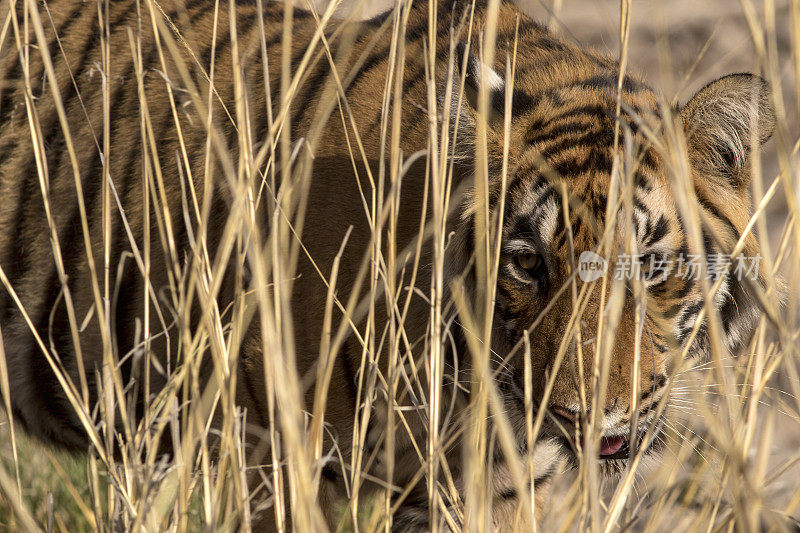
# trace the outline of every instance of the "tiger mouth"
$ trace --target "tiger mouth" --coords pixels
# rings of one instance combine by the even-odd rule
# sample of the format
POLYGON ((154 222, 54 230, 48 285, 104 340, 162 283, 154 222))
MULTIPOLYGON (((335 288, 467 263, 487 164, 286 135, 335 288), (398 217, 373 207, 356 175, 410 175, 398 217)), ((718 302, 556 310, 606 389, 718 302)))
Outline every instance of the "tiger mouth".
MULTIPOLYGON (((616 460, 624 460, 629 458, 631 454, 631 447, 628 439, 624 437, 602 437, 600 441, 598 452, 598 459, 605 461, 616 460)), ((572 439, 561 435, 558 439, 564 448, 570 451, 575 458, 579 455, 579 449, 576 443, 572 439)))
MULTIPOLYGON (((656 421, 650 420, 649 416, 639 422, 639 426, 634 438, 637 446, 632 447, 629 439, 630 427, 625 428, 625 432, 617 435, 602 436, 599 442, 597 456, 603 463, 629 459, 634 451, 647 455, 660 453, 664 441, 657 438, 663 434, 663 421, 665 417, 662 412, 656 421), (648 430, 652 433, 651 438, 647 439, 648 430)), ((577 461, 583 447, 584 434, 580 425, 574 418, 565 415, 561 409, 548 408, 541 435, 557 442, 561 445, 562 449, 567 451, 572 461, 577 461)), ((620 433, 619 428, 615 432, 620 433)))
POLYGON ((599 455, 600 458, 605 460, 616 459, 627 459, 630 454, 629 440, 621 436, 615 437, 602 437, 600 442, 599 455))
MULTIPOLYGON (((632 449, 628 438, 622 434, 615 436, 605 436, 601 437, 598 447, 598 458, 602 460, 624 460, 630 457, 632 449)), ((561 426, 561 433, 559 437, 563 446, 577 456, 579 452, 579 447, 574 436, 567 436, 567 432, 563 431, 566 428, 574 428, 574 422, 556 411, 551 413, 561 426)), ((642 446, 644 439, 644 434, 638 431, 636 439, 638 446, 642 446)), ((578 439, 583 442, 583 433, 579 431, 578 439)))

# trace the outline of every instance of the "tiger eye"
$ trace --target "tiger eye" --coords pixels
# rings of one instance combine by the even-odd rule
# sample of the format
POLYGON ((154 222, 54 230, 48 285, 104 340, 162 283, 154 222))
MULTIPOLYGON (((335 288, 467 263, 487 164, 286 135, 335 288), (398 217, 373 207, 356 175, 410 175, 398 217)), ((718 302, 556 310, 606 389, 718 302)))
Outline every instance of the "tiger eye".
POLYGON ((530 273, 534 273, 539 270, 543 263, 541 255, 534 253, 524 253, 515 255, 515 261, 518 266, 530 273))

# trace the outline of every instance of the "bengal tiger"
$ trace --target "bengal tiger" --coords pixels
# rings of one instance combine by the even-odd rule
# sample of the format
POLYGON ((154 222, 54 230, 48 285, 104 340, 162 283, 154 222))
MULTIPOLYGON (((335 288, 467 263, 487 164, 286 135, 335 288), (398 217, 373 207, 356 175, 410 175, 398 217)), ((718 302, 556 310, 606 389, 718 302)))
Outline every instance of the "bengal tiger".
MULTIPOLYGON (((682 352, 700 360, 708 353, 713 318, 721 325, 728 351, 746 343, 760 314, 756 293, 765 280, 743 281, 721 265, 745 232, 751 212, 750 152, 771 137, 775 119, 767 83, 755 74, 732 74, 707 84, 683 105, 672 108, 637 75, 620 73, 619 61, 559 38, 508 1, 441 0, 432 7, 420 0, 360 23, 330 21, 319 39, 317 17, 310 11, 293 10, 289 73, 298 71, 312 42, 316 47, 290 100, 290 155, 274 148, 277 182, 252 185, 274 199, 287 192, 279 178, 290 157, 311 164, 309 187, 294 190, 306 200, 304 230, 291 299, 298 375, 313 377, 325 326, 327 288, 322 279, 338 260, 337 299, 347 302, 373 240, 366 195, 391 193, 370 188, 367 171, 375 176, 394 141, 409 161, 397 193, 397 220, 391 239, 398 250, 419 251, 397 256, 400 270, 419 262, 416 277, 400 291, 409 298, 401 354, 423 366, 429 339, 432 239, 420 233, 420 220, 431 219, 431 132, 450 124, 453 202, 446 216, 445 277, 460 282, 467 297, 477 291, 476 245, 485 241, 476 231, 479 138, 485 133, 486 221, 502 220, 496 291, 490 316, 493 377, 522 455, 531 449, 537 514, 542 512, 551 478, 562 461, 577 461, 575 430, 588 420, 597 352, 564 336, 577 316, 583 344, 596 341, 606 285, 587 281, 588 294, 578 314, 569 286, 585 287, 576 276, 575 257, 632 240, 644 270, 649 257, 677 258, 701 247, 704 263, 723 280, 699 326, 696 322, 707 301, 701 280, 679 275, 677 260, 660 276, 645 276, 645 312, 638 326, 633 291, 625 292, 609 357, 605 404, 597 407, 602 438, 595 444, 604 474, 622 471, 633 449, 657 460, 660 440, 641 436, 663 431, 671 374, 682 352), (534 413, 547 412, 537 440, 528 444, 525 433, 525 365, 529 362, 534 413), (404 16, 402 78, 386 101, 395 26, 404 16), (686 187, 699 210, 700 234, 693 235, 692 209, 679 203, 675 187, 686 187), (497 24, 494 61, 484 60, 482 34, 491 20, 497 24), (389 130, 382 145, 381 116, 401 113, 399 131, 389 130), (631 179, 629 224, 621 198, 623 165, 631 179), (324 93, 339 100, 319 122, 324 93), (601 240, 611 216, 617 221, 609 242, 601 240), (669 159, 662 147, 669 145, 685 157, 669 159), (639 336, 641 358, 633 360, 639 336)), ((206 232, 209 256, 221 260, 237 253, 219 248, 227 222, 237 208, 232 182, 223 178, 221 150, 242 162, 240 106, 246 105, 249 135, 258 150, 283 109, 282 74, 285 6, 279 3, 222 5, 206 0, 116 0, 100 5, 80 0, 18 1, 1 45, 0 146, 0 242, 2 342, 10 376, 12 418, 33 436, 75 450, 85 450, 89 442, 44 352, 77 384, 81 360, 92 402, 97 401, 104 343, 111 342, 124 376, 143 375, 128 355, 141 347, 145 316, 151 323, 151 394, 156 394, 178 357, 181 328, 196 328, 204 312, 194 304, 191 316, 159 317, 152 306, 177 302, 199 230, 206 232), (213 62, 213 143, 199 102, 207 95, 213 62), (110 299, 99 293, 92 278, 106 275, 115 289, 110 299), (209 217, 202 223, 185 204, 195 194, 209 217), (112 185, 111 216, 103 218, 102 183, 112 185), (42 31, 22 21, 25 8, 38 14, 42 31), (139 258, 150 241, 149 286, 139 258), (143 205, 143 187, 162 202, 143 205), (236 87, 237 68, 247 86, 236 87)), ((352 333, 344 341, 335 360, 325 419, 348 463, 366 346, 352 333)), ((413 438, 396 428, 394 484, 410 488, 391 520, 394 531, 430 529, 426 482, 415 475, 423 466, 414 449, 425 444, 424 422, 412 423, 413 438)), ((268 427, 260 324, 255 319, 240 344, 237 399, 253 426, 268 427)), ((452 304, 441 319, 446 369, 443 387, 466 406, 470 364, 469 332, 452 304)), ((498 530, 512 529, 521 497, 500 451, 491 460, 492 526, 498 530)), ((217 300, 223 310, 254 282, 246 259, 221 270, 217 300)), ((380 479, 385 410, 375 400, 364 455, 378 457, 369 473, 380 479)), ((456 488, 467 490, 457 438, 446 455, 456 488)), ((336 492, 347 472, 328 465, 322 478, 336 492)), ((748 233, 740 255, 758 256, 758 242, 748 233)), ((273 221, 262 206, 256 213, 264 236, 273 221)), ((378 342, 387 320, 385 310, 375 309, 378 342)), ((386 371, 385 347, 372 354, 380 371, 386 371)), ((309 411, 315 386, 307 386, 309 411)))

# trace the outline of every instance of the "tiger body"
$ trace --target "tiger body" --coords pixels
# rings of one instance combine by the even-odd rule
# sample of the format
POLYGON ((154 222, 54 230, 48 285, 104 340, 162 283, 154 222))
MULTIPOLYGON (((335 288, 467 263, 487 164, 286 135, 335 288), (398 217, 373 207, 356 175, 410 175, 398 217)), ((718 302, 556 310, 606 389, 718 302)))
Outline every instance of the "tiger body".
MULTIPOLYGON (((60 102, 39 51, 31 50, 28 65, 12 41, 17 27, 7 33, 0 58, 4 86, 0 95, 0 266, 15 294, 0 292, 2 338, 10 372, 14 420, 42 439, 80 450, 88 440, 41 350, 49 350, 78 384, 78 348, 92 397, 97 395, 95 375, 105 365, 97 306, 103 306, 117 360, 130 375, 147 319, 151 333, 202 320, 204 309, 175 318, 151 310, 145 319, 146 299, 159 299, 178 308, 184 295, 167 289, 182 286, 180 265, 188 265, 199 220, 183 217, 190 187, 208 205, 207 240, 213 258, 232 211, 230 185, 222 176, 215 153, 225 147, 234 162, 243 158, 242 134, 259 147, 280 110, 284 5, 236 5, 237 39, 232 40, 228 7, 215 12, 213 2, 159 2, 180 33, 178 63, 152 32, 160 13, 134 0, 109 2, 105 36, 95 3, 58 0, 39 10, 60 102), (200 104, 211 102, 218 145, 211 144, 200 104), (233 126, 246 100, 250 130, 244 134, 233 126), (237 67, 249 83, 242 94, 233 82, 237 67), (93 286, 92 274, 108 277, 110 290, 93 286), (145 187, 164 204, 143 206, 145 187), (100 201, 105 179, 114 185, 109 202, 100 201), (168 218, 172 235, 160 235, 158 219, 168 218), (269 70, 265 81, 260 17, 269 70), (188 69, 195 87, 186 87, 180 69, 188 69), (213 65, 214 92, 209 100, 208 78, 213 65), (144 284, 145 255, 150 286, 144 284), (114 52, 104 58, 102 43, 114 52), (32 123, 41 142, 32 140, 32 123)), ((560 427, 589 418, 582 401, 591 396, 594 351, 566 349, 563 363, 553 371, 554 359, 575 309, 569 289, 572 258, 599 246, 608 206, 616 146, 636 146, 632 228, 618 223, 613 243, 634 239, 641 253, 674 256, 694 250, 683 212, 674 199, 674 169, 642 131, 659 131, 666 118, 655 93, 636 77, 623 77, 619 120, 627 125, 615 139, 619 66, 615 61, 560 40, 508 3, 501 1, 497 15, 497 54, 493 65, 481 65, 478 38, 467 41, 466 24, 477 36, 486 22, 486 7, 479 2, 472 21, 464 2, 442 2, 438 9, 433 53, 437 94, 431 98, 426 67, 429 15, 426 3, 412 5, 406 29, 401 102, 402 126, 397 143, 406 157, 429 149, 431 104, 460 128, 454 147, 454 186, 468 192, 456 199, 448 219, 447 276, 470 283, 474 245, 474 140, 480 118, 468 95, 456 108, 462 77, 466 94, 486 79, 490 119, 486 127, 489 213, 504 211, 491 349, 508 360, 495 364, 497 383, 521 452, 526 450, 522 338, 529 334, 533 399, 537 409, 551 409, 532 448, 537 506, 542 506, 549 479, 562 459, 575 460, 573 446, 560 427), (507 181, 502 184, 507 59, 514 56, 507 181), (448 80, 454 87, 451 100, 445 97, 448 80)), ((366 166, 349 151, 363 153, 376 174, 381 156, 381 117, 392 45, 391 14, 361 23, 332 25, 324 32, 332 47, 331 61, 320 49, 314 54, 291 102, 290 136, 301 159, 304 144, 313 147, 313 168, 307 194, 306 219, 292 297, 298 375, 314 373, 324 326, 326 287, 316 269, 327 275, 346 240, 337 274, 337 298, 346 303, 372 238, 361 194, 370 188, 366 166), (318 110, 337 92, 329 61, 336 62, 347 105, 332 106, 320 125, 318 110)), ((616 324, 616 342, 608 349, 609 379, 599 425, 605 436, 598 443, 605 473, 624 469, 628 436, 659 426, 670 373, 704 306, 703 284, 670 273, 664 279, 648 280, 640 360, 633 366, 637 327, 633 298, 626 298, 616 324), (632 412, 632 389, 639 392, 639 412, 632 412)), ((747 155, 754 126, 758 142, 770 137, 772 115, 761 79, 741 74, 708 85, 673 117, 685 130, 688 172, 702 212, 704 254, 730 253, 750 219, 747 155)), ((344 341, 335 362, 326 419, 338 437, 338 448, 349 462, 352 436, 365 349, 352 334, 344 341)), ((259 321, 254 320, 241 344, 236 402, 247 410, 249 423, 265 428, 268 422, 259 321)), ((428 216, 426 158, 420 157, 402 178, 397 224, 392 236, 399 251, 415 249, 422 215, 428 216)), ((744 342, 758 314, 747 289, 730 276, 714 301, 731 350, 744 342)), ((519 496, 501 456, 493 464, 494 526, 511 529, 519 496)), ((408 337, 405 351, 420 364, 430 314, 430 303, 409 289, 410 305, 403 325, 408 337)), ((394 483, 405 487, 422 466, 413 449, 426 443, 422 419, 413 438, 396 430, 394 483)), ((396 528, 429 528, 425 488, 421 482, 394 516, 396 528)), ((318 27, 309 12, 295 10, 289 64, 295 73, 318 27)), ((602 284, 591 287, 581 316, 583 341, 593 341, 601 315, 602 284)), ((164 365, 175 365, 178 339, 161 334, 148 343, 164 365)), ((469 350, 458 320, 449 321, 455 349, 447 355, 469 369, 469 350)), ((219 308, 234 302, 242 288, 232 265, 220 283, 219 308)), ((377 399, 367 445, 380 448, 385 433, 380 421, 386 410, 377 399)), ((430 292, 430 268, 420 268, 414 284, 422 295, 430 292)), ((451 451, 456 485, 464 491, 458 445, 451 451)), ((703 324, 690 352, 699 357, 706 348, 703 324)), ((430 242, 423 242, 419 264, 431 265, 430 242)), ((757 255, 755 239, 746 237, 743 255, 757 255)), ((153 392, 164 384, 158 372, 151 372, 153 392)), ((375 329, 383 331, 386 312, 379 310, 375 329)), ((657 457, 656 446, 641 442, 647 456, 657 457)), ((409 269, 413 252, 397 257, 409 269)), ((386 370, 386 359, 374 353, 379 370, 386 370)), ((346 473, 330 472, 333 484, 346 473)))

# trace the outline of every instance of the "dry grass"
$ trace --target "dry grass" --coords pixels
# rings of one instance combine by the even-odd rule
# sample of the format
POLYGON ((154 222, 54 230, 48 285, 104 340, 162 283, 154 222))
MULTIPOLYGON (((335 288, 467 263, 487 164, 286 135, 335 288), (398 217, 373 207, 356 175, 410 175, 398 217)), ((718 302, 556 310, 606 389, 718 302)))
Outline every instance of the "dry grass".
MULTIPOLYGON (((299 249, 292 233, 302 224, 303 198, 265 198, 275 215, 269 235, 260 235, 254 212, 246 207, 262 178, 307 184, 311 176, 302 172, 304 152, 295 159, 299 172, 272 164, 291 153, 286 113, 276 113, 270 137, 260 148, 241 130, 239 160, 222 160, 220 165, 243 207, 232 215, 221 247, 230 250, 246 241, 255 285, 227 314, 216 307, 214 297, 220 266, 200 245, 187 281, 208 313, 198 329, 182 331, 184 366, 174 369, 169 385, 153 397, 146 415, 155 425, 120 417, 129 398, 113 360, 103 376, 99 420, 92 420, 80 383, 63 382, 93 444, 87 459, 69 456, 31 441, 4 422, 0 428, 0 529, 57 531, 112 530, 184 531, 249 529, 252 517, 266 504, 292 514, 296 531, 323 530, 317 498, 323 424, 310 422, 301 400, 301 378, 293 366, 290 301, 286 285, 269 280, 291 279, 299 249), (256 486, 246 478, 243 414, 236 407, 234 371, 239 346, 250 320, 261 320, 270 419, 280 410, 280 420, 269 428, 268 439, 283 446, 273 447, 265 462, 285 468, 264 469, 263 484, 256 486), (204 351, 213 357, 215 377, 202 391, 192 371, 204 351), (177 452, 166 462, 154 452, 159 438, 173 440, 177 452), (195 401, 185 404, 182 391, 191 391, 195 401), (208 423, 214 412, 219 420, 213 433, 208 423), (123 442, 121 455, 113 453, 116 438, 123 442)), ((773 85, 779 131, 764 160, 754 160, 754 223, 769 270, 765 299, 776 324, 763 319, 746 353, 734 359, 719 351, 699 369, 681 368, 672 385, 685 419, 671 427, 664 460, 644 466, 636 455, 618 484, 599 479, 597 460, 582 456, 579 469, 557 475, 555 494, 539 525, 539 530, 755 531, 762 527, 784 528, 779 515, 800 516, 800 194, 796 104, 800 89, 800 2, 716 2, 737 16, 737 32, 748 39, 739 45, 750 60, 731 69, 763 71, 773 85), (785 306, 779 309, 775 290, 778 271, 788 286, 785 306)), ((528 5, 561 33, 579 32, 582 40, 608 45, 628 67, 645 67, 670 100, 708 80, 707 73, 731 66, 719 59, 708 61, 704 22, 699 23, 699 50, 675 54, 673 32, 691 21, 698 3, 690 1, 680 19, 650 2, 640 9, 651 18, 642 23, 639 3, 556 0, 528 5), (587 17, 589 5, 603 14, 572 27, 569 21, 587 17), (591 34, 594 24, 608 32, 591 34)), ((466 459, 473 487, 486 487, 486 448, 497 446, 512 452, 511 431, 491 381, 488 343, 474 342, 470 347, 476 382, 471 399, 473 453, 466 459), (491 434, 487 417, 497 421, 491 434)), ((434 121, 430 133, 432 236, 434 250, 430 337, 440 339, 446 284, 444 257, 450 167, 446 156, 453 134, 434 121)), ((486 228, 487 244, 475 259, 480 276, 474 307, 455 297, 463 321, 487 339, 497 272, 498 222, 485 214, 485 144, 477 143, 478 226, 486 228)), ((439 452, 445 444, 437 415, 441 397, 443 343, 432 342, 414 386, 425 391, 430 411, 424 475, 431 481, 448 468, 439 452)), ((383 530, 403 488, 369 499, 342 498, 342 529, 383 530)), ((396 251, 392 246, 373 246, 361 272, 371 294, 397 294, 396 251)), ((386 383, 394 402, 402 386, 401 322, 393 321, 387 334, 391 364, 387 375, 371 374, 358 391, 368 406, 380 382, 386 383)), ((458 509, 473 531, 483 530, 488 494, 481 488, 469 491, 458 509)), ((397 205, 373 203, 374 235, 382 234, 395 220, 397 205)), ((397 144, 386 145, 388 184, 402 177, 403 165, 397 144)), ((336 354, 345 330, 334 323, 319 355, 323 363, 336 354)), ((370 313, 361 328, 369 357, 375 357, 376 321, 370 313)), ((428 481, 428 493, 442 502, 462 501, 453 488, 428 481)), ((162 22, 158 27, 166 46, 160 53, 174 55, 179 46, 162 22)), ((329 86, 320 114, 332 113, 341 87, 329 86)), ((308 408, 318 422, 328 395, 322 379, 316 403, 308 408)), ((5 401, 13 391, 7 381, 4 354, 0 353, 0 391, 5 401)), ((296 90, 297 75, 283 77, 282 93, 289 100, 296 90)), ((370 409, 363 410, 354 441, 363 444, 370 409)), ((518 457, 516 485, 525 493, 527 465, 518 457)), ((97 273, 94 288, 99 299, 114 288, 97 273)), ((349 467, 352 485, 364 481, 359 457, 349 467)), ((159 142, 143 121, 140 138, 145 145, 159 142)), ((212 95, 192 94, 197 109, 206 109, 212 95)), ((383 129, 400 128, 399 116, 386 116, 382 120, 383 129)), ((321 27, 334 14, 333 5, 318 11, 321 27)), ((490 24, 484 57, 495 53, 490 24)), ((242 102, 233 115, 243 121, 250 112, 242 102)), ((29 25, 41 31, 33 0, 29 25)), ((310 50, 324 50, 329 44, 318 35, 310 50)), ((536 435, 538 419, 528 416, 528 435, 536 435)), ((219 141, 216 130, 208 126, 209 147, 219 141)), ((328 303, 329 316, 336 282, 334 269, 328 303)), ((622 173, 617 178, 622 191, 632 178, 622 173)), ((697 7, 698 20, 708 21, 707 7, 697 7)), ((523 498, 522 518, 530 516, 530 504, 523 498)), ((438 510, 446 521, 454 520, 444 505, 438 510)), ((387 83, 386 94, 399 90, 395 80, 387 83)), ((114 196, 106 189, 102 198, 110 207, 114 196)), ((2 20, 4 31, 22 21, 2 20)), ((340 302, 350 315, 355 302, 340 302)), ((598 345, 613 343, 600 332, 598 345)), ((244 92, 244 79, 235 79, 238 91, 244 92)), ((402 417, 402 410, 389 409, 389 416, 402 417)), ((151 0, 142 0, 143 9, 154 9, 151 0)), ((403 300, 391 303, 403 315, 403 300)), ((390 466, 394 459, 389 446, 385 455, 390 466)), ((671 153, 665 155, 679 162, 683 154, 671 153)), ((137 34, 131 32, 131 47, 137 47, 137 34)), ((403 54, 399 38, 393 53, 403 54)), ((689 197, 680 199, 697 212, 689 197)), ((188 73, 182 81, 192 88, 188 73)))

